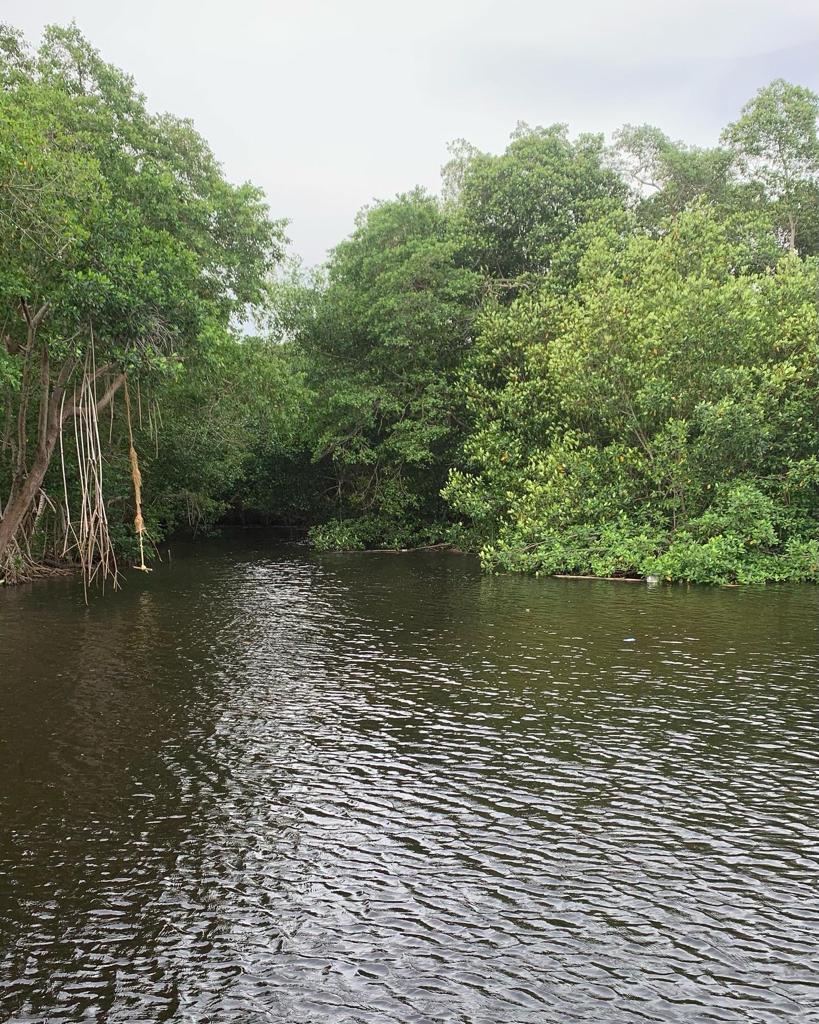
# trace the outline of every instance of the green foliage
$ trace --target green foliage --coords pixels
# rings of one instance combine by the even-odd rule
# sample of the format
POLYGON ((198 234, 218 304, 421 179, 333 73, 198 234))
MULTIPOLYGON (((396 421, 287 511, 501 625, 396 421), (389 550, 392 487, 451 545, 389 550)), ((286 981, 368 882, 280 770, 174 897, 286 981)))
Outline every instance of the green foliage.
MULTIPOLYGON (((480 552, 486 570, 633 576, 716 584, 819 579, 819 258, 819 96, 780 80, 759 91, 713 149, 690 148, 648 125, 624 127, 609 150, 597 134, 571 139, 565 126, 519 127, 502 155, 487 154, 461 139, 451 147, 440 200, 419 189, 364 209, 325 267, 307 274, 295 263, 271 274, 283 257, 283 222, 272 221, 258 189, 232 185, 190 122, 150 112, 129 76, 109 66, 72 25, 48 30, 35 53, 13 29, 0 29, 0 486, 13 496, 24 491, 32 450, 45 451, 59 412, 93 343, 102 384, 130 377, 148 528, 153 539, 181 525, 206 530, 225 520, 308 525, 317 549, 405 548, 447 539, 480 552)), ((126 557, 135 556, 126 426, 119 401, 102 424, 111 535, 126 557)), ((45 543, 49 513, 28 516, 29 535, 45 543)), ((78 473, 70 452, 65 465, 70 504, 78 490, 78 473)), ((52 467, 30 494, 63 488, 52 467)))
POLYGON ((818 265, 782 253, 765 221, 720 217, 706 207, 681 214, 656 238, 638 234, 624 241, 604 233, 580 260, 578 286, 562 298, 544 291, 481 315, 480 336, 462 378, 476 426, 464 442, 464 468, 453 469, 445 493, 457 511, 474 522, 485 536, 482 558, 489 569, 665 576, 704 583, 811 577, 810 553, 819 534, 815 454, 819 451, 817 309, 818 265))
POLYGON ((313 400, 311 442, 314 461, 327 469, 332 481, 326 512, 343 521, 359 517, 361 526, 328 526, 315 534, 318 543, 391 546, 396 539, 415 533, 419 523, 432 524, 443 516, 440 492, 458 440, 459 398, 454 388, 455 375, 467 345, 478 294, 478 275, 459 264, 459 252, 446 215, 435 200, 418 190, 362 212, 354 235, 337 247, 330 262, 327 283, 316 302, 287 300, 302 316, 297 338, 313 400))
POLYGON ((713 504, 674 536, 668 548, 651 564, 652 570, 667 579, 681 579, 699 583, 762 583, 768 580, 819 580, 819 538, 806 536, 800 532, 788 537, 789 529, 804 527, 805 523, 794 522, 787 508, 778 503, 775 496, 764 492, 753 482, 741 482, 718 488, 713 504))
POLYGON ((365 519, 343 520, 335 519, 313 527, 310 532, 310 539, 314 547, 319 551, 342 550, 351 551, 367 549, 367 541, 375 538, 375 532, 372 528, 372 524, 365 519))
MULTIPOLYGON (((209 322, 224 324, 260 298, 264 274, 281 252, 281 225, 270 221, 259 189, 228 184, 208 147, 189 122, 166 115, 151 115, 129 76, 106 64, 73 26, 47 28, 40 51, 23 61, 7 48, 0 71, 0 218, 3 222, 0 299, 6 311, 15 312, 20 299, 51 302, 48 323, 56 345, 91 321, 100 347, 125 363, 193 341, 209 322)), ((14 316, 12 337, 20 337, 22 318, 14 316)))
POLYGON ((48 472, 61 428, 74 416, 73 387, 82 373, 99 380, 100 412, 127 375, 141 383, 145 395, 155 395, 202 359, 217 359, 227 331, 264 297, 266 275, 282 254, 283 224, 271 220, 260 189, 228 183, 210 149, 188 121, 151 113, 130 77, 105 62, 74 25, 46 28, 39 50, 30 52, 17 32, 0 29, 0 325, 0 400, 6 426, 0 452, 0 482, 5 518, 0 526, 0 561, 17 531, 30 529, 32 504, 41 489, 61 494, 61 477, 48 472))
POLYGON ((709 149, 687 146, 681 142, 674 142, 659 129, 650 125, 626 125, 614 135, 615 162, 634 190, 635 204, 639 220, 649 228, 656 228, 664 219, 681 213, 693 202, 704 199, 726 213, 748 206, 752 199, 733 179, 737 157, 730 149, 720 147, 709 149))
POLYGON ((154 440, 150 435, 143 441, 141 456, 143 471, 150 483, 145 513, 166 531, 180 525, 206 531, 228 515, 275 517, 276 506, 274 496, 254 494, 255 474, 262 464, 270 471, 277 462, 287 462, 300 448, 304 428, 303 411, 306 396, 302 376, 289 362, 287 349, 253 337, 237 339, 227 334, 211 338, 188 363, 185 372, 167 383, 155 397, 163 426, 154 440))
POLYGON ((445 534, 445 524, 403 521, 390 516, 365 515, 352 519, 331 519, 312 528, 309 533, 310 540, 315 548, 320 551, 337 550, 360 550, 378 548, 393 550, 408 549, 440 540, 445 534))
POLYGON ((446 188, 457 197, 454 208, 457 225, 469 263, 495 278, 510 279, 526 273, 540 273, 548 270, 553 256, 563 241, 584 224, 593 221, 622 206, 627 191, 615 171, 605 166, 603 136, 583 135, 571 142, 566 125, 554 125, 548 128, 531 128, 521 122, 504 154, 497 156, 481 153, 461 146, 447 168, 446 188))
MULTIPOLYGON (((479 550, 487 570, 646 576, 721 584, 816 577, 819 428, 817 417, 817 264, 789 253, 788 217, 813 186, 814 100, 808 91, 774 83, 751 103, 717 149, 688 148, 649 126, 623 128, 612 155, 595 135, 571 141, 564 127, 518 129, 505 153, 492 157, 459 140, 444 171, 443 207, 419 192, 363 213, 354 236, 335 251, 326 285, 294 305, 306 311, 293 333, 313 389, 314 458, 334 468, 326 519, 310 535, 319 548, 403 547, 446 536, 479 550), (415 267, 431 260, 438 269, 433 285, 417 291, 415 267), (445 466, 444 508, 434 499, 445 466), (481 289, 463 276, 464 268, 480 275, 481 289)), ((801 210, 797 236, 808 238, 808 219, 801 210)))
POLYGON ((739 166, 747 181, 758 188, 761 200, 767 203, 778 220, 790 247, 805 252, 819 252, 819 138, 816 128, 819 115, 819 97, 810 90, 778 79, 759 91, 743 109, 740 118, 726 128, 723 138, 736 156, 739 166))

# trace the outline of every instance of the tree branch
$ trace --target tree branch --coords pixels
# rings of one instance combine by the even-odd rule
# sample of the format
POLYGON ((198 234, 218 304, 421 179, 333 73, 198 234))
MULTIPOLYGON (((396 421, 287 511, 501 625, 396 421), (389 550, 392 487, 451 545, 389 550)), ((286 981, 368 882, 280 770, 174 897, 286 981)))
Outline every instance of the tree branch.
MULTIPOLYGON (((97 414, 104 410, 111 402, 124 383, 126 378, 125 373, 120 373, 110 384, 102 396, 97 402, 96 408, 97 414)), ((66 424, 75 414, 77 410, 74 402, 73 402, 63 410, 60 425, 66 424)), ((95 378, 99 376, 102 371, 97 371, 95 378)))
POLYGON ((97 413, 103 411, 111 402, 126 380, 126 375, 122 372, 111 383, 106 391, 97 403, 97 413))

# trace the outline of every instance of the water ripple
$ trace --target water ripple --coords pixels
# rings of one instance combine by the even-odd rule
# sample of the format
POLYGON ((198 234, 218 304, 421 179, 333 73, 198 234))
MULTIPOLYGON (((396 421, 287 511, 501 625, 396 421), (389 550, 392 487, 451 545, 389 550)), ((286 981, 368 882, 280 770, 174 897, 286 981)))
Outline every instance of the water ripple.
POLYGON ((70 582, 0 594, 0 1008, 16 1024, 71 1022, 467 1022, 471 1024, 819 1022, 819 819, 817 815, 819 600, 815 587, 722 591, 480 577, 472 561, 452 556, 315 556, 239 540, 210 549, 199 547, 86 610, 70 582))

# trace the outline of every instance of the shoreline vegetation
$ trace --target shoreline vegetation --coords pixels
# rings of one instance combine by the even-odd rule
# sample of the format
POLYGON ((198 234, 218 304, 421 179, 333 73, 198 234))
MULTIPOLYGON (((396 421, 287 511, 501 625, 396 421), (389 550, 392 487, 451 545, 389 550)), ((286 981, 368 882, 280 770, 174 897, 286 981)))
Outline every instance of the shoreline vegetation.
POLYGON ((478 554, 486 572, 735 585, 819 578, 819 96, 780 79, 759 89, 711 148, 690 147, 650 125, 626 125, 611 138, 519 123, 502 154, 483 153, 463 139, 452 143, 438 195, 418 188, 364 208, 323 267, 306 270, 287 252, 286 223, 253 184, 232 184, 190 120, 151 112, 132 78, 107 62, 73 25, 48 27, 36 49, 9 25, 0 28, 0 580, 10 585, 77 565, 87 582, 117 582, 120 569, 176 531, 204 534, 224 523, 270 525, 307 534, 315 549, 372 552, 455 549, 478 554))

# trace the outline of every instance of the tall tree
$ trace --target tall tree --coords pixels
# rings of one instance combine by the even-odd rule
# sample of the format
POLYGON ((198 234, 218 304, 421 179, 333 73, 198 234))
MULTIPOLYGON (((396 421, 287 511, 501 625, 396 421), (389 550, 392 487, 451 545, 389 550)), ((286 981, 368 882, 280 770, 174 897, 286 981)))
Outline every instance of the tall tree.
POLYGON ((150 113, 130 77, 103 61, 75 27, 48 27, 38 52, 29 53, 18 34, 6 28, 0 34, 0 306, 6 427, 2 455, 7 491, 0 520, 0 566, 11 575, 63 428, 78 414, 81 393, 91 420, 112 401, 128 373, 160 373, 208 334, 223 331, 261 296, 265 274, 281 254, 283 224, 271 221, 259 189, 229 184, 210 150, 188 121, 150 113))
POLYGON ((743 194, 731 177, 737 157, 730 149, 722 147, 710 148, 693 147, 672 140, 657 127, 646 125, 626 125, 614 134, 614 153, 616 162, 623 175, 633 187, 639 219, 651 228, 656 228, 663 219, 681 212, 694 201, 704 198, 725 212, 742 205, 743 194))
POLYGON ((778 79, 758 91, 757 95, 743 107, 740 118, 725 129, 722 140, 735 153, 745 178, 761 186, 764 199, 773 204, 780 217, 789 247, 796 250, 801 234, 817 235, 817 205, 819 201, 819 136, 816 131, 819 114, 819 96, 810 90, 778 79))
POLYGON ((520 123, 504 153, 498 156, 475 152, 459 142, 445 173, 445 186, 450 194, 457 193, 457 223, 462 236, 465 255, 472 266, 494 279, 511 280, 521 275, 545 273, 562 242, 584 225, 621 208, 627 192, 619 176, 604 163, 605 150, 602 135, 582 135, 572 142, 565 124, 536 129, 520 123))
POLYGON ((329 544, 404 543, 420 530, 435 531, 445 509, 439 495, 458 435, 458 399, 453 389, 454 377, 470 340, 470 327, 478 296, 478 275, 459 265, 458 245, 451 235, 448 218, 434 198, 418 190, 362 212, 354 235, 337 247, 330 262, 328 282, 316 309, 312 308, 298 339, 308 366, 308 382, 315 394, 315 457, 332 465, 337 513, 356 522, 328 527, 322 534, 329 544))

